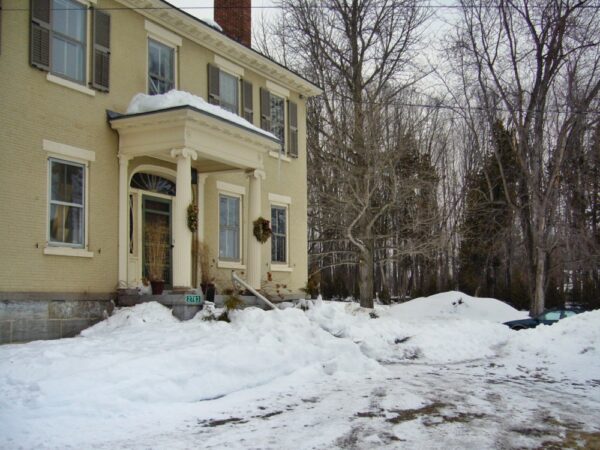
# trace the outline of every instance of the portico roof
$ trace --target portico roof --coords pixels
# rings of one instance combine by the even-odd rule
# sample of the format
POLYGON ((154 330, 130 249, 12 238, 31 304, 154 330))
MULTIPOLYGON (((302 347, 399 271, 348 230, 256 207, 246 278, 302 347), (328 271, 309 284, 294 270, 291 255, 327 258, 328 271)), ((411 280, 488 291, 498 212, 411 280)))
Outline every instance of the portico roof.
POLYGON ((110 126, 119 133, 119 155, 132 157, 149 156, 172 161, 171 151, 175 149, 187 149, 196 152, 198 157, 194 163, 200 172, 210 172, 234 169, 263 169, 263 156, 270 151, 279 151, 281 144, 279 140, 271 135, 246 127, 222 117, 188 105, 184 105, 133 114, 125 114, 107 113, 110 126))

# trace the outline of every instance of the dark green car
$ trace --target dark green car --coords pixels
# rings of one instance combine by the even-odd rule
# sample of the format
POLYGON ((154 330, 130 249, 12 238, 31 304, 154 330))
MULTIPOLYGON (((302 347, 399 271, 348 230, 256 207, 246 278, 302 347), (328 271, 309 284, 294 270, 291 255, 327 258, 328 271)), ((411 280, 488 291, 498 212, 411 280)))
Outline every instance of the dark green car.
POLYGON ((551 325, 564 318, 573 316, 582 312, 582 310, 574 309, 553 309, 545 312, 536 317, 506 322, 504 324, 515 330, 520 330, 530 328, 534 328, 541 324, 547 325, 551 325))

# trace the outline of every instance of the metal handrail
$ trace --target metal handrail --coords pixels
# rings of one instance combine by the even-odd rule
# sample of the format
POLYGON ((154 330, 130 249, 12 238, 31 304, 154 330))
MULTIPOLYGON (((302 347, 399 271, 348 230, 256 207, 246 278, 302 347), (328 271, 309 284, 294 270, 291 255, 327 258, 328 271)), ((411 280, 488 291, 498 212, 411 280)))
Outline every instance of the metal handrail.
POLYGON ((235 271, 232 271, 232 281, 235 286, 236 282, 240 284, 271 308, 275 310, 279 310, 276 306, 265 297, 256 290, 244 280, 237 275, 235 271))

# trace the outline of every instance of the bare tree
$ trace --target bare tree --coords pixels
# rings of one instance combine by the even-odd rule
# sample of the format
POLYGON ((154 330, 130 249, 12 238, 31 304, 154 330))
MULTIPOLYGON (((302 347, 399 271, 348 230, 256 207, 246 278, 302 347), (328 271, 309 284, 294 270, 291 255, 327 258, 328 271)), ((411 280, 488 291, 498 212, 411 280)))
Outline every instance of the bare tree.
MULTIPOLYGON (((313 237, 323 243, 329 240, 344 241, 345 250, 336 252, 335 264, 358 264, 361 306, 373 308, 375 258, 378 223, 394 208, 400 195, 399 184, 386 179, 387 168, 394 167, 401 156, 401 151, 385 142, 391 119, 387 106, 412 80, 406 75, 418 37, 417 31, 425 19, 425 11, 418 6, 418 0, 281 0, 282 16, 276 23, 275 34, 278 38, 277 56, 284 56, 286 64, 296 67, 325 90, 323 96, 309 105, 309 120, 316 133, 309 137, 312 167, 318 167, 320 183, 310 205, 320 216, 318 220, 320 229, 313 230, 313 237)), ((263 51, 270 46, 258 39, 263 51)))
POLYGON ((600 89, 600 19, 597 5, 590 1, 552 0, 461 0, 462 18, 456 49, 464 64, 472 69, 482 105, 491 125, 501 118, 514 133, 511 147, 517 167, 517 193, 511 196, 498 151, 496 157, 503 180, 506 199, 517 215, 524 240, 531 301, 531 314, 543 312, 549 271, 548 260, 559 241, 556 233, 557 203, 565 163, 578 147, 569 145, 570 138, 583 121, 589 120, 595 115, 589 113, 598 108, 598 96, 600 89))

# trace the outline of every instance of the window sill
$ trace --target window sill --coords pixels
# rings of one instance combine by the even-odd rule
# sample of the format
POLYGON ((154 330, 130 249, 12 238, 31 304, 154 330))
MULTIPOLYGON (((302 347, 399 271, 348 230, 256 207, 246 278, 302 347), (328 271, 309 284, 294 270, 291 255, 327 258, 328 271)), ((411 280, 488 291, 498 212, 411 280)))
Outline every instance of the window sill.
POLYGON ((274 151, 270 151, 269 154, 269 156, 274 158, 276 159, 280 159, 283 161, 287 162, 291 162, 292 160, 291 158, 285 155, 281 155, 280 153, 274 151))
POLYGON ((88 258, 92 258, 94 255, 94 253, 81 248, 59 247, 49 246, 44 249, 43 253, 46 255, 61 256, 81 257, 88 258))
POLYGON ((293 268, 286 265, 271 264, 271 271, 274 272, 293 272, 294 269, 293 268))
POLYGON ((246 270, 246 266, 243 264, 239 262, 227 261, 220 261, 220 259, 217 263, 217 267, 220 268, 231 269, 235 269, 246 270))
POLYGON ((95 91, 77 83, 70 81, 60 77, 54 75, 48 72, 46 79, 49 81, 67 88, 73 89, 74 90, 91 96, 95 96, 96 92, 95 91))

